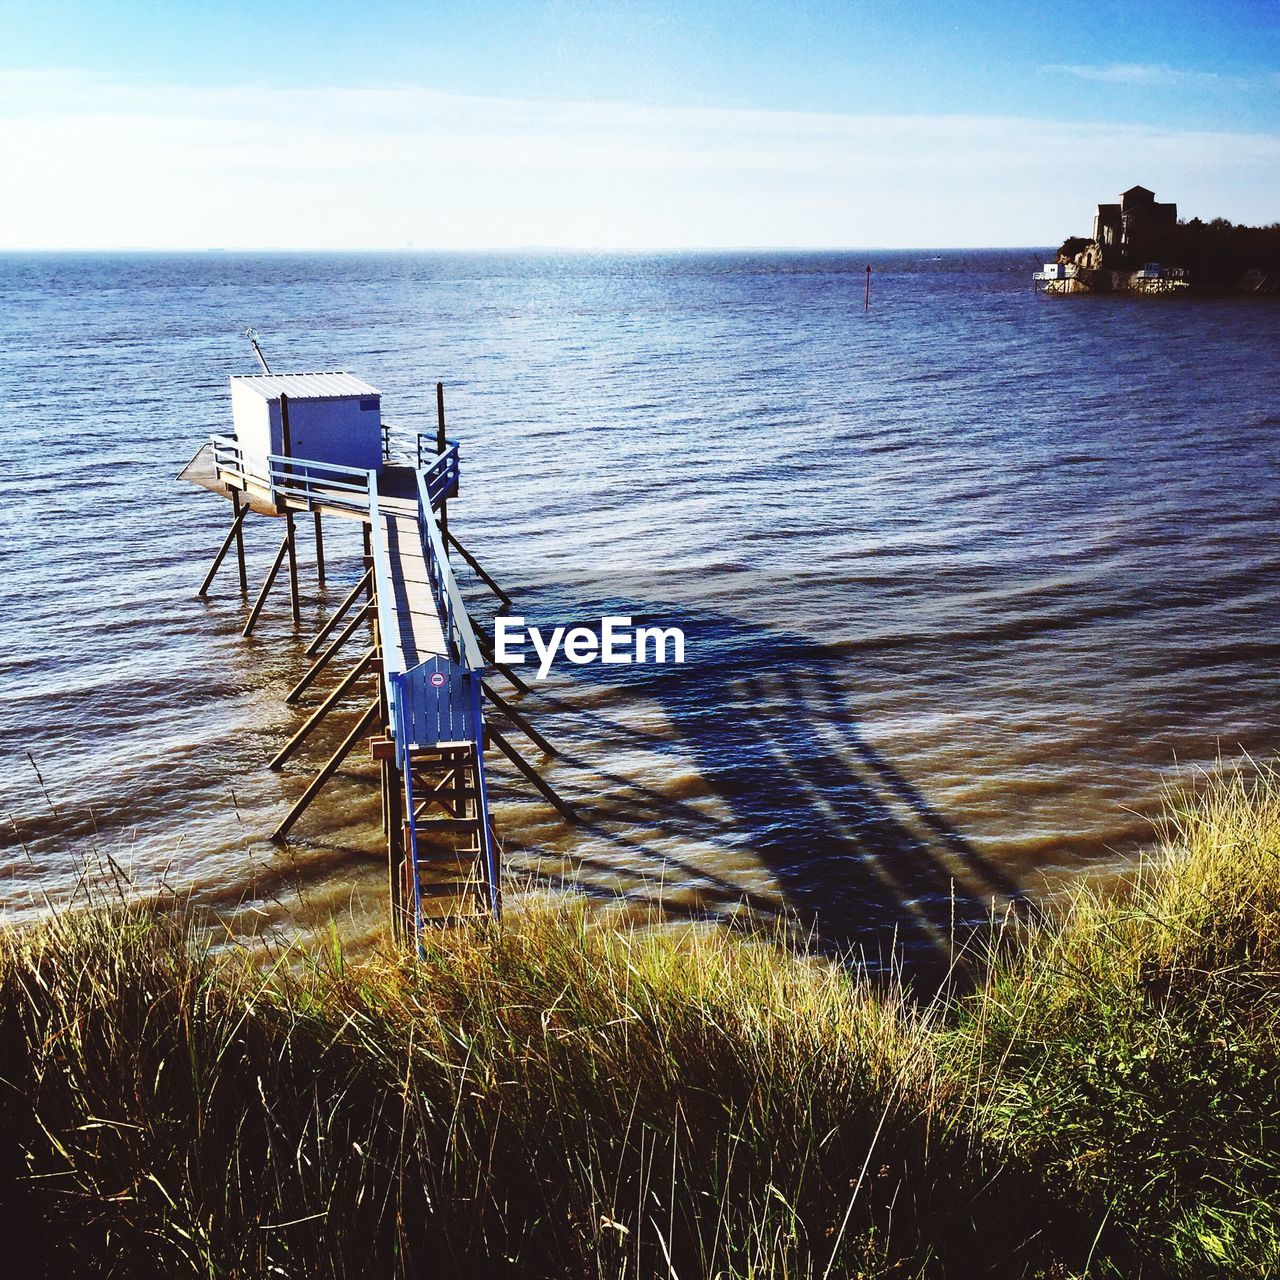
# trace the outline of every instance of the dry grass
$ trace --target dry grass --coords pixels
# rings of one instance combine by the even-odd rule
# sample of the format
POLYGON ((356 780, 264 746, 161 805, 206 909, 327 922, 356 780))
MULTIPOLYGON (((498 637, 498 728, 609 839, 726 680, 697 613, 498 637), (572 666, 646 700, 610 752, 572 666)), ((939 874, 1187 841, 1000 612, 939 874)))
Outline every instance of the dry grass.
POLYGON ((795 953, 782 939, 712 929, 602 929, 572 900, 527 900, 500 932, 432 936, 424 960, 347 964, 336 944, 321 956, 286 955, 271 969, 207 951, 189 921, 137 907, 62 915, 35 932, 9 934, 0 947, 0 1185, 8 1235, 61 1275, 705 1277, 1271 1275, 1280 1263, 1280 1099, 1276 1004, 1280 933, 1280 779, 1265 769, 1174 804, 1163 847, 1120 896, 1083 893, 1055 920, 1000 941, 971 995, 921 1005, 852 971, 795 953))

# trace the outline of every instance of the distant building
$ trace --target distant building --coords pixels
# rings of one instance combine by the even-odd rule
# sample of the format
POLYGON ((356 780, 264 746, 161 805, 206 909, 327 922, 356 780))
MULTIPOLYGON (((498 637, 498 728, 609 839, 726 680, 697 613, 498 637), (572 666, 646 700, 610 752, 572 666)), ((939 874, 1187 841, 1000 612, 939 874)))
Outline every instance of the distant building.
POLYGON ((1141 245, 1145 233, 1156 228, 1177 225, 1177 204, 1156 202, 1153 192, 1141 186, 1136 186, 1122 193, 1119 204, 1098 204, 1094 222, 1093 238, 1104 251, 1110 249, 1125 252, 1141 245))

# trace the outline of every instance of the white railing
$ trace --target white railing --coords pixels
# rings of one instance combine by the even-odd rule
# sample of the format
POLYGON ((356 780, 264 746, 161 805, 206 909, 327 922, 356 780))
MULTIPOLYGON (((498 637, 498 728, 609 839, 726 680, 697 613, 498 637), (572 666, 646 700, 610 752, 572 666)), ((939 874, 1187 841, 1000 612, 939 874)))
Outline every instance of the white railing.
POLYGON ((262 455, 246 451, 234 437, 214 435, 211 439, 217 476, 243 488, 255 487, 266 491, 272 502, 291 501, 302 503, 309 509, 320 507, 338 508, 363 513, 369 510, 371 494, 376 493, 376 472, 335 464, 280 455, 262 455))

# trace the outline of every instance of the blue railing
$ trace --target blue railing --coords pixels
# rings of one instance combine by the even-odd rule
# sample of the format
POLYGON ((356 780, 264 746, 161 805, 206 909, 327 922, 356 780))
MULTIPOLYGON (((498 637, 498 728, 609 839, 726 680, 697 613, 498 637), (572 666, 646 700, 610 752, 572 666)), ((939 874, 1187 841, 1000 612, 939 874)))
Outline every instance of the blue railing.
MULTIPOLYGON (((434 513, 442 499, 437 496, 441 485, 433 492, 430 470, 420 470, 417 474, 418 504, 418 525, 432 592, 439 607, 442 626, 451 657, 467 669, 483 670, 485 663, 461 593, 448 558, 442 533, 434 513)), ((452 449, 454 474, 457 466, 456 446, 452 449)), ((439 456, 442 462, 451 455, 447 453, 439 456)))
POLYGON ((443 501, 458 495, 460 470, 459 457, 459 445, 455 442, 447 442, 447 448, 427 464, 423 464, 420 438, 418 473, 420 484, 425 485, 429 510, 437 510, 443 501))

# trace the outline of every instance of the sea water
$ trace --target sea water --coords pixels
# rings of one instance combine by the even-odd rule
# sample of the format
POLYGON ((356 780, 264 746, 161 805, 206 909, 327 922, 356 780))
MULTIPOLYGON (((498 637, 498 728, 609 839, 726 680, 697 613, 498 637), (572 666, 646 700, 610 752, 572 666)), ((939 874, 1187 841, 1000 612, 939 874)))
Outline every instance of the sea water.
MULTIPOLYGON (((435 382, 445 383, 449 434, 462 444, 462 485, 449 525, 515 599, 514 612, 547 629, 618 615, 684 630, 683 665, 557 666, 519 705, 562 752, 543 772, 583 813, 573 828, 493 758, 494 817, 512 882, 575 887, 613 908, 688 917, 795 908, 833 942, 943 950, 953 925, 1127 862, 1149 841, 1166 785, 1280 742, 1280 306, 1273 300, 1037 296, 1029 282, 1042 251, 799 254, 0 255, 0 894, 5 919, 23 919, 68 896, 85 873, 191 890, 246 931, 258 923, 303 930, 334 919, 353 941, 377 938, 386 912, 375 767, 357 751, 280 849, 264 839, 360 709, 353 697, 282 774, 264 765, 310 710, 282 700, 306 666, 305 641, 361 574, 357 530, 327 524, 328 586, 319 590, 303 536, 303 628, 294 632, 282 584, 252 639, 231 561, 204 601, 195 592, 228 526, 229 504, 175 478, 209 433, 230 428, 228 374, 257 371, 243 329, 255 325, 275 370, 351 370, 377 386, 402 449, 435 427, 435 382)), ((254 516, 245 528, 255 592, 283 530, 254 516)), ((459 566, 480 617, 498 606, 459 566)))

